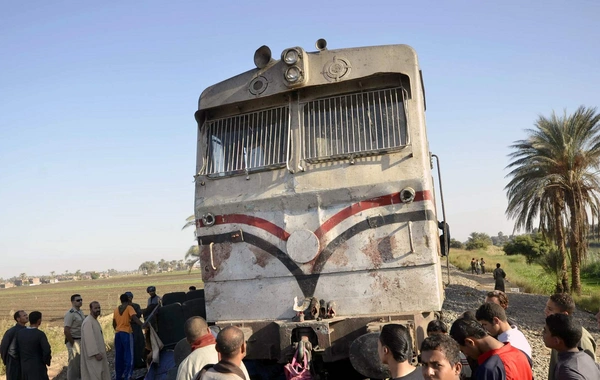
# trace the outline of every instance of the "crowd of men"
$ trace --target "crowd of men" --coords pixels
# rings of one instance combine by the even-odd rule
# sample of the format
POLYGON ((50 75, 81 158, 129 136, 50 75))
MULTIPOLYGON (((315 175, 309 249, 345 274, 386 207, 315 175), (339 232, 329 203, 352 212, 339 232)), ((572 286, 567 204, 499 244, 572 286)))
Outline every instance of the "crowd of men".
MULTIPOLYGON (((71 306, 64 316, 64 340, 68 354, 67 380, 111 380, 111 376, 102 329, 98 319, 102 311, 100 303, 96 301, 89 302, 89 315, 82 309, 83 299, 80 294, 73 294, 70 298, 71 306)), ((42 324, 42 312, 34 311, 28 314, 22 309, 13 314, 16 324, 5 333, 0 344, 1 357, 6 367, 6 380, 48 380, 48 367, 51 363, 51 348, 45 333, 37 328, 42 324)), ((116 379, 131 379, 134 368, 146 367, 145 344, 141 319, 143 313, 151 314, 152 309, 161 304, 161 298, 157 295, 155 286, 151 286, 146 289, 149 296, 146 309, 142 309, 139 304, 133 303, 133 293, 126 292, 120 296, 120 305, 114 309, 112 322, 115 333, 115 365, 116 379)))
MULTIPOLYGON (((506 314, 509 302, 506 294, 498 289, 488 293, 483 304, 476 310, 466 312, 451 324, 450 330, 440 319, 430 322, 427 328, 427 337, 421 344, 419 366, 413 366, 412 335, 406 326, 399 324, 387 324, 381 330, 378 342, 378 355, 382 363, 387 365, 393 380, 435 379, 440 380, 503 380, 508 379, 533 380, 532 349, 526 337, 506 314)), ((591 334, 574 319, 575 304, 571 296, 564 292, 549 296, 544 310, 545 320, 542 336, 545 346, 551 349, 548 380, 600 380, 600 366, 596 361, 596 344, 591 334)), ((225 327, 215 336, 202 317, 191 317, 185 322, 184 331, 191 353, 178 365, 176 380, 251 380, 242 360, 247 352, 243 331, 233 326, 225 327)), ((89 313, 86 317, 81 307, 83 300, 80 294, 71 295, 71 306, 64 318, 64 335, 69 357, 67 379, 111 380, 111 376, 101 327, 98 318, 101 314, 101 304, 95 300, 89 304, 89 313)), ((51 361, 51 349, 45 334, 38 328, 42 322, 42 315, 38 310, 28 314, 21 309, 14 314, 16 324, 5 333, 0 344, 2 359, 6 366, 7 380, 48 380, 47 368, 51 361)), ((142 326, 141 313, 150 311, 162 302, 152 285, 147 290, 149 297, 146 309, 142 310, 139 305, 133 303, 133 293, 127 292, 120 296, 120 305, 113 311, 113 326, 115 330, 115 379, 131 379, 134 366, 134 326, 142 326)), ((600 328, 600 311, 596 316, 600 328)))
MULTIPOLYGON (((413 345, 409 331, 404 325, 390 324, 384 326, 381 331, 378 346, 379 357, 382 363, 387 364, 394 380, 436 379, 441 380, 501 380, 510 379, 529 380, 533 379, 532 349, 526 337, 506 315, 508 304, 508 298, 504 292, 496 290, 488 293, 485 302, 475 311, 467 311, 451 325, 449 333, 445 324, 438 320, 432 321, 427 328, 428 337, 421 343, 420 369, 411 364, 413 345)), ((600 380, 600 366, 595 359, 596 343, 591 335, 573 316, 575 305, 571 296, 565 293, 553 294, 548 300, 544 312, 546 317, 542 337, 545 346, 552 349, 547 380, 600 380)), ((596 316, 600 328, 600 311, 596 316)))

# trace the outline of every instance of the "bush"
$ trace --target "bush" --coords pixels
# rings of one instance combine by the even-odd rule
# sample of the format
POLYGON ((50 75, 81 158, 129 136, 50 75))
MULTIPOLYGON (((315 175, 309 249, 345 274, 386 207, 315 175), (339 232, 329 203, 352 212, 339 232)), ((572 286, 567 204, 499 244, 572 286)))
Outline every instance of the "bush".
POLYGON ((464 249, 464 244, 461 242, 455 239, 451 238, 450 243, 450 248, 459 249, 464 249))
POLYGON ((466 250, 486 249, 488 246, 492 245, 492 241, 489 235, 482 233, 472 232, 466 244, 466 250))
POLYGON ((517 236, 511 241, 505 244, 503 250, 508 255, 516 255, 520 254, 526 257, 526 263, 531 264, 543 256, 545 256, 556 250, 556 246, 548 239, 543 235, 539 233, 528 235, 523 235, 517 236))

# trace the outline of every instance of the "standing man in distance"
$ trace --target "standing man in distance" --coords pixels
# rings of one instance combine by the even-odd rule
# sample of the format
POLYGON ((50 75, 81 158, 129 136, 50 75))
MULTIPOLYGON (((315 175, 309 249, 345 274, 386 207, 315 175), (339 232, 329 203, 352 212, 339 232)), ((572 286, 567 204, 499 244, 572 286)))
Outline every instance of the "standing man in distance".
POLYGON ((149 286, 147 289, 147 293, 148 293, 150 297, 148 299, 147 307, 149 307, 152 305, 161 305, 162 303, 161 297, 159 297, 156 293, 156 287, 154 286, 149 286))
POLYGON ((38 329, 42 322, 42 313, 38 311, 32 311, 29 316, 30 326, 17 332, 16 345, 21 367, 22 380, 49 380, 47 368, 51 363, 51 348, 45 333, 38 329))
POLYGON ((81 311, 82 299, 81 295, 77 294, 73 294, 71 297, 72 308, 66 312, 64 319, 64 329, 65 341, 68 352, 68 359, 67 380, 81 380, 80 367, 80 352, 81 326, 85 318, 83 311, 81 311))
POLYGON ((553 314, 546 317, 546 323, 542 335, 545 346, 559 352, 554 374, 554 378, 562 380, 596 380, 600 379, 600 367, 584 351, 580 350, 577 346, 582 334, 582 327, 571 315, 565 314, 553 314))
POLYGON ((111 380, 111 377, 108 360, 106 353, 106 348, 101 327, 97 320, 101 313, 101 307, 98 301, 94 301, 89 304, 90 309, 90 313, 85 319, 82 325, 81 352, 81 374, 82 380, 111 380))
POLYGON ((116 380, 120 380, 123 378, 127 380, 131 378, 133 371, 133 341, 131 321, 141 326, 143 324, 136 315, 135 311, 129 303, 129 297, 125 294, 121 294, 120 299, 121 305, 114 310, 113 317, 113 327, 115 330, 115 338, 114 342, 115 352, 115 364, 116 380))
POLYGON ((495 285, 494 290, 498 290, 504 292, 505 292, 505 285, 504 280, 506 276, 506 274, 502 268, 501 270, 501 264, 497 262, 496 266, 496 270, 495 268, 493 272, 493 277, 495 281, 495 285))
POLYGON ((15 326, 8 329, 4 335, 0 344, 1 357, 6 368, 6 380, 21 380, 21 372, 20 361, 17 354, 16 347, 16 334, 22 329, 26 328, 26 325, 29 320, 28 314, 23 310, 19 310, 13 316, 16 322, 15 326))
POLYGON ((421 362, 423 378, 426 380, 459 380, 462 369, 462 365, 460 355, 460 349, 456 341, 447 335, 443 334, 435 334, 426 338, 421 345, 421 362))
MULTIPOLYGON (((572 316, 576 308, 575 302, 569 294, 565 293, 558 293, 551 295, 547 302, 544 311, 546 317, 555 314, 564 314, 572 316)), ((596 362, 595 350, 596 352, 596 343, 593 337, 586 329, 582 327, 582 335, 577 345, 580 348, 596 362)), ((558 358, 558 351, 552 347, 549 367, 548 380, 561 380, 554 377, 558 358)))

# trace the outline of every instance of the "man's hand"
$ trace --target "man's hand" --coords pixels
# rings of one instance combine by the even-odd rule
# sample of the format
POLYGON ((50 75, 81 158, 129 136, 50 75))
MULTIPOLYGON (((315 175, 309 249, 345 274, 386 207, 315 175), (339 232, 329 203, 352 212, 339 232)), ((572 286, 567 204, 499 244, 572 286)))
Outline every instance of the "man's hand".
POLYGON ((97 361, 101 361, 103 358, 102 354, 99 353, 93 356, 95 357, 97 361))
POLYGON ((71 331, 71 327, 69 326, 65 326, 64 329, 64 333, 66 341, 72 345, 74 345, 74 339, 72 338, 71 331))

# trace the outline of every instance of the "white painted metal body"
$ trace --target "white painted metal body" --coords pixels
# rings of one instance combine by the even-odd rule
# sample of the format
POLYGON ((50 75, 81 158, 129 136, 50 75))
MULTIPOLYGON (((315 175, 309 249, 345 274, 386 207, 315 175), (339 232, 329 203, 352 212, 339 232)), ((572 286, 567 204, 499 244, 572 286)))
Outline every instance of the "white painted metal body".
MULTIPOLYGON (((196 116, 199 124, 195 210, 208 322, 289 320, 294 317, 293 300, 311 297, 336 302, 338 317, 373 316, 441 311, 443 291, 439 259, 439 242, 431 167, 425 126, 424 97, 416 53, 407 45, 391 45, 304 53, 302 49, 304 83, 289 87, 282 78, 286 65, 281 61, 272 62, 263 69, 255 69, 210 87, 201 95, 196 116), (404 143, 393 149, 383 149, 375 154, 345 154, 321 160, 309 160, 305 143, 310 138, 305 107, 314 99, 390 87, 389 79, 398 81, 406 98, 403 103, 406 121, 404 143), (248 171, 250 156, 244 144, 242 170, 223 172, 210 169, 208 126, 211 120, 255 112, 277 106, 286 107, 287 138, 277 141, 286 143, 285 163, 248 171), (401 203, 402 189, 414 188, 415 200, 401 203), (252 88, 258 77, 261 83, 252 88)), ((223 136, 218 143, 225 145, 223 136)), ((344 124, 332 119, 331 123, 344 124)))

